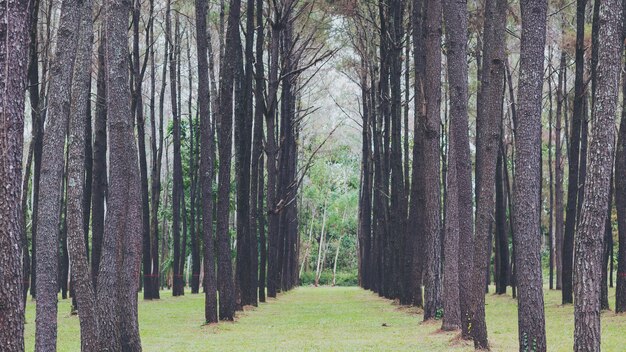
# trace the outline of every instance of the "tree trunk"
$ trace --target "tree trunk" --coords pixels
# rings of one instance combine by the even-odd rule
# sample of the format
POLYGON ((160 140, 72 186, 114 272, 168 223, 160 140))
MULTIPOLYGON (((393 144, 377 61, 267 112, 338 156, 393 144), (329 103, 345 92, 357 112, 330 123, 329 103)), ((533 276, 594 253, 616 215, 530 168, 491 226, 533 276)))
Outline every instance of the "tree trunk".
MULTIPOLYGON (((615 312, 618 313, 626 312, 626 178, 622 177, 615 177, 615 200, 617 213, 618 231, 618 263, 616 285, 616 293, 615 312)), ((623 101, 621 118, 617 143, 617 149, 615 159, 615 175, 622 175, 626 174, 626 72, 622 76, 622 95, 623 101)), ((626 23, 623 28, 623 36, 626 36, 626 23)))
POLYGON ((563 102, 566 98, 564 96, 566 77, 566 53, 562 51, 560 61, 557 90, 557 102, 555 128, 556 135, 555 140, 555 172, 554 217, 555 225, 554 229, 555 247, 556 286, 556 289, 562 289, 563 239, 563 215, 563 172, 561 139, 562 131, 563 102))
POLYGON ((64 151, 70 103, 70 90, 77 45, 76 35, 78 29, 82 5, 72 0, 66 0, 62 2, 61 16, 57 38, 56 54, 52 66, 48 109, 47 113, 50 118, 44 135, 39 200, 37 245, 36 250, 37 291, 36 320, 36 351, 56 351, 58 276, 58 238, 59 234, 62 194, 62 182, 64 170, 64 151))
POLYGON ((66 218, 67 224, 67 240, 71 262, 72 286, 79 309, 81 345, 81 351, 98 351, 98 331, 96 315, 96 300, 94 286, 90 271, 87 245, 85 241, 84 214, 84 194, 86 190, 84 161, 87 154, 85 137, 88 112, 91 89, 91 72, 83 68, 91 66, 93 35, 92 2, 89 0, 84 2, 84 6, 81 10, 80 28, 78 34, 78 48, 74 70, 71 91, 73 99, 70 111, 68 158, 67 208, 66 218))
MULTIPOLYGON (((445 0, 444 17, 447 29, 446 34, 448 66, 448 79, 450 87, 450 126, 448 150, 447 194, 446 205, 446 232, 444 246, 444 315, 443 330, 455 330, 461 327, 461 315, 459 298, 460 280, 460 237, 471 240, 472 236, 471 191, 471 167, 469 152, 468 123, 468 87, 467 46, 466 42, 468 27, 467 1, 455 1, 445 0), (468 207, 468 197, 470 206, 468 207)), ((463 266, 463 270, 469 269, 463 266)))
POLYGON ((586 86, 584 79, 584 63, 585 43, 584 39, 585 19, 585 9, 587 0, 577 0, 576 21, 576 60, 575 85, 574 108, 571 125, 571 133, 569 139, 568 168, 568 179, 567 202, 566 218, 563 241, 562 268, 562 304, 573 303, 572 291, 573 287, 573 265, 574 233, 577 220, 577 202, 578 198, 579 178, 580 141, 581 133, 581 126, 583 121, 585 92, 586 86))
POLYGON ((107 197, 107 213, 97 293, 100 339, 110 350, 141 351, 141 346, 137 316, 137 294, 140 278, 142 227, 140 177, 138 163, 138 153, 134 138, 131 104, 131 91, 129 82, 128 39, 127 35, 130 3, 119 0, 110 0, 105 2, 106 25, 106 49, 107 105, 110 154, 110 180, 107 197))
POLYGON ((26 69, 28 61, 28 42, 29 24, 28 1, 20 1, 0 0, 0 21, 2 25, 0 31, 0 40, 11 45, 0 45, 0 65, 2 72, 0 79, 0 142, 3 150, 0 159, 0 230, 0 291, 0 340, 6 352, 24 352, 24 305, 22 301, 22 287, 23 283, 21 234, 22 216, 20 209, 20 184, 22 176, 22 165, 23 143, 26 79, 26 69))
POLYGON ((501 137, 502 105, 504 90, 505 28, 507 9, 507 1, 489 0, 486 5, 484 30, 482 74, 478 99, 477 131, 476 146, 476 233, 474 246, 473 277, 475 281, 472 291, 471 326, 472 334, 476 348, 484 349, 488 348, 487 331, 485 319, 485 289, 488 284, 489 265, 492 247, 491 232, 495 207, 494 201, 497 161, 501 137))
POLYGON ((540 249, 541 245, 540 226, 539 184, 541 180, 539 166, 541 147, 541 97, 543 77, 547 3, 545 0, 532 0, 520 3, 522 20, 522 32, 520 56, 520 79, 518 93, 518 116, 525 116, 516 121, 515 155, 515 176, 513 200, 514 204, 513 208, 516 284, 518 288, 518 298, 519 342, 520 350, 532 349, 540 352, 546 350, 545 326, 540 249))
POLYGON ((105 58, 105 52, 106 40, 103 29, 100 33, 98 52, 97 92, 96 103, 96 117, 94 130, 95 134, 93 150, 92 197, 92 236, 91 259, 91 270, 94 288, 97 288, 97 281, 101 257, 104 232, 105 203, 107 184, 107 128, 106 84, 105 71, 106 67, 105 58))
POLYGON ((442 305, 441 295, 442 287, 442 252, 440 224, 440 157, 439 152, 440 120, 441 78, 441 39, 442 5, 440 0, 428 1, 426 5, 425 28, 425 88, 426 113, 424 123, 425 134, 424 146, 425 216, 425 276, 424 280, 425 292, 424 321, 434 319, 440 312, 442 305))
POLYGON ((217 309, 217 295, 214 250, 213 223, 213 172, 214 163, 212 150, 213 146, 212 140, 214 136, 211 125, 210 108, 210 95, 209 84, 207 54, 207 47, 210 43, 207 37, 206 17, 208 8, 207 0, 196 0, 196 39, 198 58, 198 99, 201 146, 200 157, 202 204, 203 254, 204 276, 203 280, 205 295, 205 323, 214 323, 218 322, 217 309), (199 92, 207 92, 202 94, 199 92))
POLYGON ((143 107, 143 96, 142 92, 143 76, 140 66, 139 37, 139 28, 141 4, 139 0, 135 0, 133 6, 132 12, 133 24, 133 61, 132 74, 134 79, 133 98, 135 109, 134 114, 137 127, 137 134, 139 153, 139 163, 141 183, 142 217, 142 230, 143 280, 143 298, 149 300, 153 298, 151 281, 152 269, 151 249, 150 218, 148 183, 148 176, 146 150, 145 135, 145 123, 143 107))
POLYGON ((603 240, 609 197, 612 159, 614 148, 614 130, 606 126, 613 126, 618 94, 619 72, 623 39, 621 29, 622 3, 617 0, 607 0, 600 5, 599 37, 604 39, 598 43, 597 87, 594 96, 592 125, 588 164, 589 176, 586 184, 579 227, 576 237, 574 282, 575 312, 574 351, 600 351, 600 286, 602 275, 602 266, 603 240))
POLYGON ((230 205, 230 176, 232 140, 233 90, 236 56, 241 44, 239 25, 241 6, 241 0, 230 0, 228 26, 224 59, 221 63, 221 68, 220 72, 221 78, 218 113, 219 118, 218 123, 219 174, 217 213, 217 237, 218 271, 217 279, 220 296, 219 316, 221 320, 234 320, 235 296, 234 282, 232 276, 232 267, 228 216, 230 205))

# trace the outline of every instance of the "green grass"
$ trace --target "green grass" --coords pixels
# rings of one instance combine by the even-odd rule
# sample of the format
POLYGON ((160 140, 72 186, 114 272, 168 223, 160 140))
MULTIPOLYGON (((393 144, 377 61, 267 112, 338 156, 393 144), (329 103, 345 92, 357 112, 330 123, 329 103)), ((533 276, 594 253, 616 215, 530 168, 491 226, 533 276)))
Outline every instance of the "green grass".
MULTIPOLYGON (((168 292, 163 292, 161 301, 144 302, 140 299, 139 308, 141 335, 144 351, 389 351, 473 351, 472 343, 457 340, 457 333, 446 333, 439 331, 440 321, 422 324, 420 312, 395 305, 369 292, 353 287, 301 287, 261 305, 238 314, 237 322, 203 326, 203 295, 187 295, 175 298, 168 292)), ((517 316, 516 301, 509 296, 497 296, 489 294, 487 298, 487 323, 493 351, 517 351, 517 316)), ((573 342, 573 306, 560 306, 560 291, 546 291, 546 309, 548 340, 548 350, 553 351, 571 351, 573 342)), ((78 317, 69 315, 69 300, 62 300, 59 305, 58 351, 80 351, 78 317)), ((624 334, 626 330, 626 315, 617 316, 612 312, 605 312, 603 316, 603 351, 622 351, 624 347, 624 334)), ((27 312, 26 339, 27 351, 33 351, 34 335, 34 305, 29 301, 27 312)), ((610 290, 610 301, 614 303, 614 290, 610 290)))

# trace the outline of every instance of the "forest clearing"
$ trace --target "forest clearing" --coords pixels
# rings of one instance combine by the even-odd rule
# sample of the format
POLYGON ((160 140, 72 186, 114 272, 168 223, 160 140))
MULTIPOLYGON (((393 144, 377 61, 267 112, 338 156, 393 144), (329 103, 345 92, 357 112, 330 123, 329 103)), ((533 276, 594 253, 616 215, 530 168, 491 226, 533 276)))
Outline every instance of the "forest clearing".
MULTIPOLYGON (((420 351, 428 352, 445 351, 473 351, 472 343, 458 339, 458 332, 441 332, 439 321, 423 322, 420 309, 403 306, 356 287, 303 286, 279 296, 256 308, 247 307, 234 323, 201 326, 203 298, 194 294, 181 297, 172 297, 170 292, 161 292, 161 302, 139 301, 139 317, 143 346, 146 351, 170 351, 175 352, 198 351, 420 351)), ((503 296, 488 294, 486 300, 487 323, 494 328, 492 334, 492 351, 512 351, 516 349, 517 326, 515 301, 508 295, 503 296)), ((560 306, 558 292, 551 291, 546 294, 547 338, 551 351, 563 352, 572 350, 571 337, 573 333, 572 306, 560 306)), ((626 316, 606 311, 603 315, 603 337, 602 346, 605 351, 623 351, 626 316)), ((59 352, 70 352, 79 350, 80 341, 74 338, 78 332, 78 318, 68 314, 70 308, 66 301, 59 307, 59 352)), ((26 350, 31 350, 34 343, 33 309, 28 309, 26 316, 26 350)), ((611 289, 610 298, 615 295, 611 289)))

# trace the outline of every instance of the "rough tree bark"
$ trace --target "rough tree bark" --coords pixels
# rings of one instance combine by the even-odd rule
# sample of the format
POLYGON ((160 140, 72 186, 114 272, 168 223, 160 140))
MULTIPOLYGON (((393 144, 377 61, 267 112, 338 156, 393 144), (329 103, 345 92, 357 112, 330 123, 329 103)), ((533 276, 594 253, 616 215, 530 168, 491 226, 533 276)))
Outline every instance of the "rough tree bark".
POLYGON ((459 279, 461 269, 465 272, 469 268, 459 266, 460 254, 459 247, 460 233, 464 230, 463 237, 472 239, 472 214, 471 185, 465 182, 471 182, 471 160, 469 154, 468 119, 468 109, 467 105, 468 95, 467 37, 468 23, 467 0, 455 1, 445 0, 444 16, 446 27, 446 40, 448 67, 448 78, 450 89, 450 122, 448 162, 448 179, 446 207, 446 231, 444 249, 444 315, 443 330, 455 330, 461 327, 461 315, 459 297, 460 284, 459 279))
POLYGON ((23 140, 26 80, 26 73, 28 61, 28 48, 29 18, 28 1, 0 0, 0 41, 11 45, 0 45, 0 118, 0 146, 3 151, 0 158, 0 303, 0 340, 5 351, 10 352, 24 352, 24 306, 22 299, 23 272, 21 260, 22 256, 21 227, 22 216, 20 207, 22 168, 23 140))
POLYGON ((207 30, 206 21, 206 16, 208 8, 207 0, 196 0, 196 39, 198 58, 198 101, 200 125, 201 150, 200 155, 200 180, 202 196, 203 261, 205 300, 205 323, 214 323, 218 321, 217 310, 217 295, 214 253, 213 222, 213 170, 214 164, 212 148, 213 131, 211 126, 209 84, 207 54, 207 47, 210 43, 206 35, 207 30))
POLYGON ((541 264, 540 208, 539 201, 540 167, 541 139, 541 97, 543 77, 547 0, 530 0, 521 3, 522 31, 520 57, 520 77, 518 93, 518 118, 516 122, 515 155, 515 176, 513 200, 514 204, 513 210, 516 282, 518 289, 518 333, 520 350, 530 349, 541 352, 546 350, 545 326, 541 264))
POLYGON ((91 269, 94 287, 97 288, 97 280, 102 250, 102 244, 104 233, 104 226, 105 204, 107 182, 107 132, 106 128, 107 120, 106 94, 105 61, 105 53, 104 48, 106 44, 106 39, 102 29, 100 33, 98 52, 97 90, 96 103, 96 112, 94 128, 95 135, 93 148, 92 199, 92 235, 91 258, 91 269))
POLYGON ((91 89, 91 71, 84 68, 91 67, 93 35, 92 2, 88 0, 83 3, 80 16, 80 25, 78 35, 78 46, 71 90, 72 100, 69 118, 68 151, 67 214, 67 236, 68 250, 72 265, 72 286, 78 306, 80 322, 81 351, 99 351, 97 325, 95 292, 89 265, 87 245, 85 239, 84 216, 84 195, 86 191, 84 162, 87 150, 85 137, 88 112, 91 89))
POLYGON ((493 227, 495 183, 497 160, 499 150, 502 115, 502 102, 504 91, 505 29, 508 4, 507 0, 488 0, 485 9, 485 16, 483 46, 483 58, 480 87, 478 102, 476 150, 476 233, 474 241, 473 276, 474 283, 471 293, 472 305, 469 317, 474 344, 477 349, 488 349, 487 329, 485 319, 485 288, 488 284, 487 277, 492 247, 491 231, 493 227))
POLYGON ((567 205, 563 242, 562 267, 562 304, 574 303, 572 295, 574 233, 577 221, 577 206, 579 182, 579 169, 581 126, 583 121, 586 84, 584 83, 585 45, 584 33, 585 27, 585 9, 587 0, 577 0, 576 21, 576 55, 574 109, 573 111, 569 141, 567 205))
POLYGON ((622 3, 618 0, 608 0, 600 3, 598 36, 602 39, 598 44, 597 86, 594 93, 593 113, 588 163, 588 173, 583 202, 581 216, 575 243, 575 262, 574 279, 575 312, 574 351, 600 351, 600 285, 602 274, 603 239, 609 196, 612 160, 614 149, 614 127, 618 92, 622 43, 622 3))
MULTIPOLYGON (((618 241, 619 245, 618 252, 618 263, 616 285, 616 298, 615 309, 616 313, 626 312, 626 178, 622 177, 615 177, 615 200, 617 213, 618 227, 618 241)), ((626 72, 622 76, 622 95, 623 101, 621 119, 619 130, 615 160, 615 175, 626 175, 626 72)), ((623 28, 622 38, 626 38, 626 22, 623 28)))
POLYGON ((425 88, 426 114, 424 118, 424 155, 425 223, 425 247, 424 284, 425 288, 424 321, 434 319, 442 308, 441 296, 442 286, 442 253, 440 223, 440 157, 439 153, 440 131, 441 72, 441 59, 442 7, 441 0, 435 0, 426 2, 425 31, 425 88))
POLYGON ((35 268, 37 277, 36 284, 37 298, 36 313, 36 351, 56 351, 58 274, 58 238, 59 234, 62 194, 62 182, 65 164, 64 151, 70 105, 70 90, 77 45, 76 35, 78 29, 82 5, 74 0, 65 0, 62 4, 55 57, 52 62, 47 114, 49 119, 44 136, 39 198, 38 229, 36 252, 37 263, 35 268))
POLYGON ((230 248, 229 222, 228 220, 230 204, 230 180, 233 110, 233 90, 235 70, 235 56, 241 43, 239 25, 241 6, 241 0, 230 0, 225 52, 220 71, 221 80, 219 98, 217 129, 218 133, 219 175, 217 210, 216 216, 218 269, 218 288, 220 295, 219 316, 221 320, 233 320, 235 308, 235 295, 230 248))
POLYGON ((138 163, 138 153, 134 138, 131 104, 131 92, 129 79, 128 23, 131 3, 123 0, 107 0, 105 4, 106 26, 106 48, 107 124, 109 135, 110 157, 110 180, 107 196, 107 215, 105 223, 105 234, 97 289, 99 338, 106 347, 99 346, 105 350, 141 351, 137 314, 137 294, 140 278, 142 230, 140 177, 138 163))

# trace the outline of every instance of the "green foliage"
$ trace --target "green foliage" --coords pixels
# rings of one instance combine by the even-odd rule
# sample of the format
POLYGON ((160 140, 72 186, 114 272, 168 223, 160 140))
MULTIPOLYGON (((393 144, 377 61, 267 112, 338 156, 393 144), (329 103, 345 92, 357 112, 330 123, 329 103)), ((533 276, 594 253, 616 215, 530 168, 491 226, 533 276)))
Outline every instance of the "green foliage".
MULTIPOLYGON (((357 272, 353 271, 354 272, 337 272, 335 280, 335 286, 358 286, 358 276, 357 272)), ((304 272, 300 278, 300 285, 303 286, 315 285, 315 272, 304 272)), ((321 275, 319 285, 326 286, 332 285, 332 270, 325 270, 321 275)))

